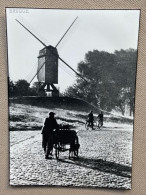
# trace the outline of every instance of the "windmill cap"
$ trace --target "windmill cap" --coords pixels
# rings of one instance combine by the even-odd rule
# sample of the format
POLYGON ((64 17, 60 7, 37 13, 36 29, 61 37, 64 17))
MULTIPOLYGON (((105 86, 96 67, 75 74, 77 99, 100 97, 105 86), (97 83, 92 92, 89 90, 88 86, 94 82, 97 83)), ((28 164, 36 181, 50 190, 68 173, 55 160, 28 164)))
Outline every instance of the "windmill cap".
POLYGON ((54 112, 50 112, 49 115, 52 116, 50 115, 55 115, 55 113, 54 112))

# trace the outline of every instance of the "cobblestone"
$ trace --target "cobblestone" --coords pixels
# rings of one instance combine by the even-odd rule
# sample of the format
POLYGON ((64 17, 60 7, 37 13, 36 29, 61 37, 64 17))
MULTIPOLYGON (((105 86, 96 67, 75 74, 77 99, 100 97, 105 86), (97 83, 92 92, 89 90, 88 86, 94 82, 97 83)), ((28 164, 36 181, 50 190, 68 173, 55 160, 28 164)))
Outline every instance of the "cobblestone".
POLYGON ((46 160, 44 157, 44 153, 41 147, 41 131, 24 131, 20 132, 18 131, 14 131, 10 132, 10 185, 34 185, 69 186, 92 187, 101 187, 116 188, 131 189, 131 177, 132 155, 132 130, 119 128, 115 130, 113 129, 105 128, 99 131, 87 130, 83 129, 80 125, 78 133, 80 143, 79 158, 70 160, 68 158, 68 152, 62 152, 59 161, 56 160, 55 156, 53 156, 52 160, 46 160))

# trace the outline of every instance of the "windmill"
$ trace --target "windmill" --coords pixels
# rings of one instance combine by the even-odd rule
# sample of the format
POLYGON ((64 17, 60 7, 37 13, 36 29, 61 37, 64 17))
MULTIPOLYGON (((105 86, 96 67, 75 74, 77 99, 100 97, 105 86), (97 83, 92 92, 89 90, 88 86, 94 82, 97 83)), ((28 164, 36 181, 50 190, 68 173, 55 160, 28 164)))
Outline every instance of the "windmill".
POLYGON ((36 73, 33 77, 30 82, 30 84, 37 75, 37 77, 39 85, 39 91, 41 91, 41 89, 47 88, 46 90, 47 92, 51 92, 53 97, 55 96, 59 96, 59 92, 57 88, 56 88, 54 84, 58 84, 58 60, 60 60, 73 71, 75 72, 75 74, 81 78, 86 81, 83 77, 66 62, 59 56, 57 49, 57 47, 65 36, 69 30, 75 22, 76 21, 78 17, 76 17, 72 23, 66 31, 58 42, 55 47, 54 47, 50 45, 48 46, 43 42, 33 33, 27 28, 18 20, 16 19, 17 22, 24 28, 34 37, 45 47, 39 51, 38 62, 38 68, 36 73))

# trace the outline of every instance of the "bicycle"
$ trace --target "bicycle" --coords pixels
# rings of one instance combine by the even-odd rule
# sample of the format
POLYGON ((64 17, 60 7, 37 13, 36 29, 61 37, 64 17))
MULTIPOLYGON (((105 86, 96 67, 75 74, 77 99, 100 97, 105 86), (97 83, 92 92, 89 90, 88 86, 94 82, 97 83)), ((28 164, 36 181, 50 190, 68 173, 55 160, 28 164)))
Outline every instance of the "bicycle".
POLYGON ((98 118, 98 128, 100 129, 103 125, 103 121, 98 118))
POLYGON ((91 128, 93 130, 95 130, 99 127, 98 126, 96 121, 93 121, 93 129, 92 128, 92 126, 90 122, 88 121, 90 120, 86 120, 85 124, 85 128, 88 130, 91 128))

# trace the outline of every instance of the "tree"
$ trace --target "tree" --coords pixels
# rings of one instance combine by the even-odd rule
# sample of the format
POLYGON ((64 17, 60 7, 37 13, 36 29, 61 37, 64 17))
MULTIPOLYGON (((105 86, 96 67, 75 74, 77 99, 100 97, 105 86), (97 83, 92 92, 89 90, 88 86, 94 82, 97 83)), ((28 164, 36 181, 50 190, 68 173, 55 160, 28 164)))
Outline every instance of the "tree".
POLYGON ((8 79, 8 91, 9 97, 12 97, 16 95, 16 88, 14 83, 9 77, 8 79))
POLYGON ((78 78, 75 85, 68 88, 65 92, 66 95, 72 96, 76 96, 82 98, 96 106, 100 106, 100 108, 105 110, 110 111, 115 108, 121 109, 123 115, 125 111, 125 105, 129 105, 131 112, 133 108, 135 83, 136 63, 137 51, 132 49, 128 50, 123 50, 117 51, 113 54, 103 51, 94 50, 91 52, 90 50, 85 56, 85 60, 78 64, 78 70, 81 75, 88 81, 86 82, 82 80, 83 79, 78 78))
POLYGON ((112 90, 113 92, 114 85, 114 81, 112 77, 112 72, 113 72, 112 68, 115 60, 115 58, 114 54, 109 54, 108 52, 104 52, 104 51, 100 52, 97 50, 92 51, 94 52, 89 52, 85 55, 85 59, 83 63, 83 61, 78 64, 78 70, 80 73, 88 82, 83 81, 83 80, 78 78, 76 86, 70 87, 66 92, 67 94, 70 93, 74 94, 79 97, 80 97, 93 104, 96 106, 100 106, 102 108, 109 110, 111 110, 113 106, 111 105, 115 102, 110 99, 109 97, 113 95, 112 90))
MULTIPOLYGON (((125 50, 115 51, 115 72, 116 84, 119 89, 120 89, 119 94, 122 98, 121 99, 119 97, 119 103, 120 107, 124 109, 124 105, 127 105, 129 106, 130 110, 130 116, 132 113, 134 108, 134 104, 135 86, 136 72, 137 54, 137 50, 131 49, 127 49, 129 50, 125 50), (123 105, 121 105, 122 103, 123 105), (121 100, 122 99, 122 102, 121 100)), ((124 112, 124 110, 121 111, 124 112)))
POLYGON ((16 95, 19 96, 25 96, 29 95, 29 86, 30 84, 25 80, 18 80, 15 85, 16 89, 16 95))
POLYGON ((29 90, 29 95, 35 96, 39 96, 37 95, 42 96, 46 96, 47 95, 44 88, 44 83, 36 82, 34 82, 33 85, 29 90))
POLYGON ((33 84, 29 89, 29 95, 32 96, 37 96, 38 94, 38 82, 34 82, 33 84))

